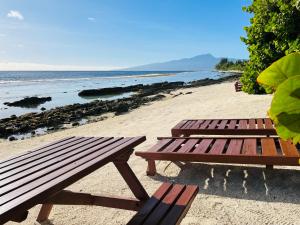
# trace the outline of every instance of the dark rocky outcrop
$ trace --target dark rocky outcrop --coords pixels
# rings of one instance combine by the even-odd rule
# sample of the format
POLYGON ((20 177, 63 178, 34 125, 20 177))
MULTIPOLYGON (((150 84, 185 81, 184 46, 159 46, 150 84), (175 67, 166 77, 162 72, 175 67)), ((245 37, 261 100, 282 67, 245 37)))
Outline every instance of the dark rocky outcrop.
MULTIPOLYGON (((136 94, 131 96, 131 97, 113 100, 105 101, 96 100, 85 104, 74 104, 43 111, 39 113, 30 113, 19 116, 14 115, 8 118, 0 119, 0 138, 5 138, 12 137, 9 139, 14 140, 13 135, 32 132, 39 128, 43 128, 47 127, 49 132, 50 131, 63 128, 63 124, 70 124, 74 126, 80 125, 79 121, 83 118, 87 118, 91 116, 99 116, 105 113, 114 112, 116 115, 128 112, 129 111, 151 102, 163 99, 165 96, 164 94, 170 93, 170 90, 175 90, 182 87, 186 88, 193 87, 202 86, 219 83, 229 80, 233 80, 239 78, 236 76, 221 78, 217 80, 207 79, 195 81, 187 83, 181 82, 174 82, 170 83, 166 82, 149 85, 133 85, 139 88, 136 94), (139 87, 143 86, 143 88, 139 87)), ((89 121, 93 121, 93 117, 92 119, 89 121)))
MULTIPOLYGON (((157 83, 146 85, 141 84, 128 86, 126 87, 113 87, 109 88, 93 89, 84 90, 79 92, 78 95, 82 97, 95 96, 109 95, 116 94, 120 94, 130 92, 141 92, 154 93, 158 91, 160 91, 177 88, 179 87, 183 87, 184 83, 185 82, 163 82, 161 83, 157 83)), ((149 95, 148 93, 144 96, 149 95)))
POLYGON ((39 105, 44 103, 48 101, 50 101, 53 99, 50 97, 27 97, 23 99, 18 101, 12 102, 5 102, 4 104, 8 106, 22 107, 26 108, 30 108, 39 106, 39 105))

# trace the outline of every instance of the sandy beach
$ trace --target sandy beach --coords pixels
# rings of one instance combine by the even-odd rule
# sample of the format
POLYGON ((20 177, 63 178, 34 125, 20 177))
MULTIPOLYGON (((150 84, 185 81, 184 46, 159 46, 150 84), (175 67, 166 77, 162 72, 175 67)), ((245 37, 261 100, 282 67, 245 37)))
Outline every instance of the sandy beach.
MULTIPOLYGON (((290 225, 300 224, 300 169, 296 167, 276 167, 271 171, 266 171, 264 167, 258 166, 247 166, 195 163, 190 163, 180 166, 167 162, 157 162, 157 168, 158 174, 153 177, 147 177, 145 172, 147 164, 143 159, 132 155, 129 164, 149 194, 153 193, 163 181, 192 184, 199 184, 200 190, 191 208, 182 223, 184 225, 200 224, 204 225, 225 224, 281 224, 290 225)), ((271 101, 272 95, 248 95, 242 92, 235 93, 233 82, 224 83, 196 88, 177 90, 174 94, 181 92, 184 93, 176 97, 169 96, 161 101, 154 102, 123 115, 112 117, 106 120, 29 139, 14 142, 0 141, 0 158, 2 159, 67 136, 135 136, 146 135, 148 139, 135 150, 146 150, 155 143, 157 136, 170 136, 170 129, 182 119, 193 118, 211 118, 264 117, 271 101), (184 94, 188 92, 192 94, 184 94)), ((50 216, 51 222, 56 225, 71 224, 107 224, 111 225, 118 224, 126 224, 135 212, 99 207, 71 206, 55 206, 50 216)), ((115 168, 110 164, 91 174, 68 188, 69 190, 87 192, 95 194, 106 194, 126 196, 133 196, 115 168)), ((37 206, 30 210, 29 217, 23 224, 33 224, 41 206, 37 206)))

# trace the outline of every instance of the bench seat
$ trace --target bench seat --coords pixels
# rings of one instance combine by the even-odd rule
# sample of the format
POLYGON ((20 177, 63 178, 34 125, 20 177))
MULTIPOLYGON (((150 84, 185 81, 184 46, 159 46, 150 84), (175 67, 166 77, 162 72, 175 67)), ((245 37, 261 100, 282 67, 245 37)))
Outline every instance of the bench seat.
POLYGON ((255 164, 266 165, 269 169, 274 165, 299 166, 300 162, 300 145, 292 145, 291 141, 285 141, 277 137, 201 137, 203 138, 195 137, 180 138, 170 137, 159 138, 157 143, 147 151, 138 151, 134 154, 148 160, 148 166, 147 175, 155 175, 156 171, 155 164, 155 160, 160 160, 188 162, 209 162, 218 163, 241 164, 255 164))
POLYGON ((190 207, 194 199, 198 192, 198 186, 194 185, 185 185, 179 184, 163 183, 160 187, 154 194, 143 206, 137 213, 129 222, 127 225, 174 225, 179 224, 186 214, 190 207))
POLYGON ((184 120, 180 122, 172 128, 171 132, 173 137, 180 137, 182 136, 187 137, 193 135, 265 135, 263 136, 277 135, 274 125, 273 121, 269 118, 252 118, 248 119, 244 118, 239 118, 235 119, 194 119, 184 120))

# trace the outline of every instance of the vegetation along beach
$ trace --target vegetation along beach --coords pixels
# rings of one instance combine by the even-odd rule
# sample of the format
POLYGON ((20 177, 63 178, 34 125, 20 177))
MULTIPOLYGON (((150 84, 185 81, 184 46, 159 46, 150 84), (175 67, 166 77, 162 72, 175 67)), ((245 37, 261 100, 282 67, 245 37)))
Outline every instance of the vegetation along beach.
POLYGON ((120 0, 112 1, 80 0, 72 3, 68 1, 6 0, 0 2, 0 224, 48 224, 57 225, 70 224, 187 225, 300 225, 300 0, 264 0, 200 1, 120 0))

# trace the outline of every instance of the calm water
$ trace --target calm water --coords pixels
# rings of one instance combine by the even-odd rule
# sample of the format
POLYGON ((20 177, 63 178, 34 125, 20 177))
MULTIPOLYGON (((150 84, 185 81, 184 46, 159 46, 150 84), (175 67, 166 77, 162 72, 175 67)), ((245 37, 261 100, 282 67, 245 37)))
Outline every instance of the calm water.
POLYGON ((41 107, 48 109, 69 104, 78 103, 85 103, 97 99, 114 99, 128 96, 129 94, 111 96, 107 96, 99 98, 83 98, 78 96, 78 92, 85 89, 119 86, 127 86, 135 84, 149 84, 159 82, 167 81, 171 82, 176 81, 182 81, 187 82, 207 78, 211 78, 215 79, 226 75, 222 73, 209 71, 189 72, 164 71, 150 72, 111 71, 98 71, 92 72, 88 71, 82 72, 74 72, 70 71, 64 72, 22 72, 0 72, 0 118, 8 117, 14 114, 19 115, 30 112, 39 112, 41 107), (40 96, 52 96, 52 102, 47 102, 35 108, 8 107, 3 104, 5 102, 10 102, 22 99, 27 96, 40 96))

